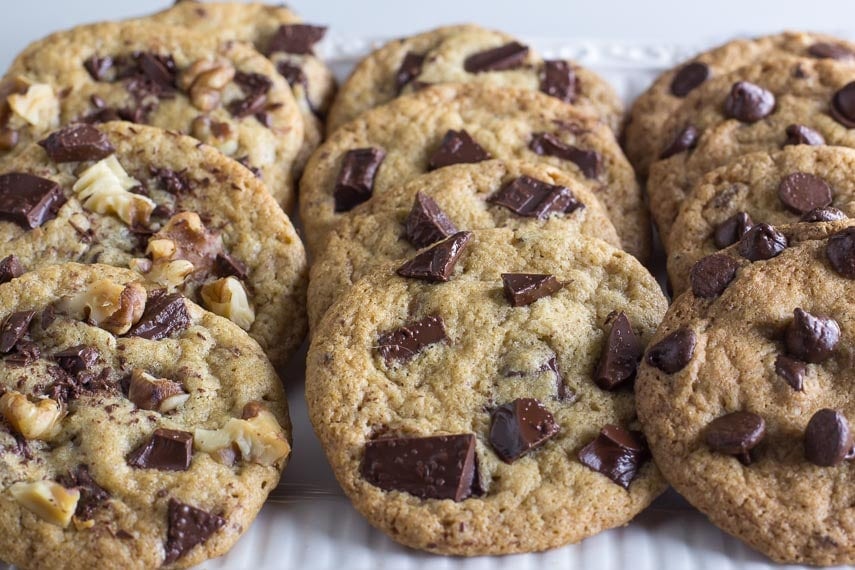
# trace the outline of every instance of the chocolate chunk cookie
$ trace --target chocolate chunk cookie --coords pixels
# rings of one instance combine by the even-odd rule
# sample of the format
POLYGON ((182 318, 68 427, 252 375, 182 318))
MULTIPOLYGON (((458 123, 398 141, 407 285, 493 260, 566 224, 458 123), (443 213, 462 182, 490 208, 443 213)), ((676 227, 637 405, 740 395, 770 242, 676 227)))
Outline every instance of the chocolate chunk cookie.
POLYGON ((203 310, 179 294, 143 284, 135 272, 110 266, 71 263, 40 268, 0 286, 0 394, 0 482, 0 548, 5 562, 24 568, 89 568, 109 566, 129 568, 186 568, 227 552, 251 523, 277 482, 290 454, 290 422, 281 382, 259 346, 233 323, 203 310))
POLYGON ((373 524, 403 544, 436 553, 463 555, 498 554, 542 550, 574 542, 630 520, 661 492, 665 485, 647 455, 645 440, 636 430, 632 385, 638 360, 667 303, 653 277, 631 256, 599 240, 557 231, 506 228, 460 232, 411 258, 378 267, 352 287, 333 306, 316 330, 307 360, 307 397, 311 419, 339 482, 358 510, 373 524))

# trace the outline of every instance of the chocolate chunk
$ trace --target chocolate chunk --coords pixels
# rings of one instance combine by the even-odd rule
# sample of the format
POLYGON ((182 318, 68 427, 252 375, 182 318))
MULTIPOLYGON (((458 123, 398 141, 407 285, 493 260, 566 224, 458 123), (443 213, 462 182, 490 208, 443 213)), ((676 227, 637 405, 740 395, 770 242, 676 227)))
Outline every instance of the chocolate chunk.
POLYGON ((17 256, 13 254, 0 260, 0 284, 6 283, 20 276, 25 272, 17 256))
POLYGON ((661 152, 659 158, 663 160, 687 150, 694 149, 697 145, 700 134, 697 128, 692 125, 686 125, 677 135, 670 145, 661 152))
POLYGON ((828 206, 832 203, 832 190, 826 181, 819 177, 805 172, 794 172, 783 178, 778 187, 778 196, 782 203, 791 211, 798 214, 803 214, 817 208, 828 206))
POLYGON ((158 182, 161 188, 168 192, 176 195, 188 192, 194 188, 194 183, 188 178, 186 170, 177 171, 167 168, 160 168, 152 166, 149 169, 151 174, 158 182))
POLYGON ((572 162, 577 165, 585 177, 591 179, 597 178, 600 174, 602 169, 602 156, 595 151, 586 151, 565 143, 555 135, 550 133, 534 133, 528 147, 535 153, 542 156, 550 156, 572 162))
POLYGON ((747 212, 738 212, 717 226, 714 232, 713 239, 714 243, 718 249, 722 249, 735 243, 741 239, 753 226, 753 221, 747 212))
POLYGON ((578 80, 574 69, 567 61, 559 60, 545 60, 540 85, 540 91, 546 94, 568 103, 572 103, 576 100, 578 89, 578 80))
POLYGON ((791 124, 786 129, 787 139, 783 146, 792 145, 807 145, 818 146, 826 144, 824 137, 821 133, 804 125, 798 124, 791 124))
POLYGON ((808 48, 808 52, 811 56, 822 59, 828 59, 843 60, 855 58, 855 53, 844 45, 835 43, 825 42, 818 42, 808 48))
POLYGON ((684 98, 693 90, 706 81, 710 75, 710 69, 706 64, 699 62, 691 62, 682 67, 675 75, 672 80, 670 87, 670 91, 675 97, 684 98))
POLYGON ((828 359, 832 354, 840 339, 840 329, 838 324, 833 318, 815 315, 809 313, 800 308, 795 308, 793 320, 786 329, 785 340, 788 355, 809 363, 819 363, 828 359))
POLYGON ((521 398, 498 407, 493 412, 489 441, 496 454, 506 463, 513 463, 529 451, 542 445, 559 431, 559 426, 555 421, 553 416, 538 400, 530 398, 521 398))
POLYGON ((782 354, 777 356, 775 363, 775 370, 777 375, 781 377, 796 391, 803 391, 804 383, 804 377, 808 368, 805 363, 782 354))
POLYGON ((110 498, 110 494, 98 484, 91 475, 87 465, 80 465, 74 471, 70 471, 66 474, 58 478, 58 483, 69 489, 77 489, 80 494, 75 511, 75 515, 82 520, 91 520, 95 511, 105 503, 110 498))
POLYGON ((500 71, 514 69, 522 66, 529 51, 528 47, 517 42, 512 42, 502 46, 479 52, 469 56, 464 61, 464 68, 466 72, 473 73, 478 73, 490 71, 500 71))
POLYGON ((559 401, 568 402, 574 402, 577 397, 576 393, 565 385, 563 376, 559 369, 556 357, 552 356, 547 362, 540 367, 539 371, 550 371, 554 374, 556 383, 556 397, 559 401))
POLYGON ((610 424, 604 426, 596 438, 580 450, 578 457, 581 463, 591 469, 604 475, 623 488, 628 489, 631 483, 637 475, 641 467, 650 457, 649 451, 641 433, 627 430, 617 425, 610 424))
POLYGON ((9 353, 15 346, 28 332, 31 321, 35 314, 35 310, 14 312, 7 317, 0 326, 0 352, 4 353, 9 353))
POLYGON ((70 374, 74 375, 89 370, 97 361, 100 356, 99 352, 96 348, 84 345, 77 345, 56 353, 53 356, 61 368, 70 374))
POLYGON ((708 425, 704 435, 706 443, 713 451, 724 454, 737 456, 741 462, 747 465, 751 462, 751 450, 755 448, 765 436, 765 422, 762 417, 754 413, 743 411, 738 411, 718 417, 708 425))
POLYGON ((438 316, 428 316, 418 321, 412 322, 398 329, 380 334, 378 341, 378 351, 388 367, 397 362, 401 362, 409 360, 414 357, 427 346, 444 341, 447 338, 442 318, 438 316))
POLYGON ((775 110, 776 101, 773 93, 755 84, 744 81, 739 81, 734 84, 724 104, 724 111, 727 116, 745 123, 753 123, 771 114, 775 110))
POLYGON ((554 275, 545 274, 505 273, 501 275, 503 283, 504 291, 506 297, 512 306, 517 307, 529 305, 542 297, 549 296, 561 289, 563 285, 554 275))
POLYGON ((334 188, 335 212, 345 212, 366 201, 372 196, 376 173, 386 156, 386 152, 379 148, 361 148, 348 151, 345 155, 334 188))
POLYGON ((158 86, 164 92, 175 90, 177 70, 172 56, 163 56, 146 52, 138 54, 138 63, 139 69, 142 75, 158 86))
POLYGON ((227 277, 232 276, 236 277, 242 281, 246 280, 248 273, 248 268, 244 263, 235 257, 225 252, 217 253, 214 264, 214 273, 219 277, 227 277))
POLYGON ((735 277, 740 264, 731 257, 725 254, 714 254, 703 258, 695 263, 691 270, 690 277, 693 294, 697 297, 710 299, 721 295, 735 277))
POLYGON ((268 55, 278 52, 282 52, 300 55, 312 55, 314 45, 318 42, 322 40, 326 33, 327 28, 323 26, 319 26, 303 24, 283 24, 279 28, 270 41, 267 52, 268 55))
POLYGON ((751 261, 767 260, 777 256, 787 247, 788 243, 786 236, 769 224, 761 223, 752 227, 744 234, 740 240, 738 248, 741 256, 751 261))
POLYGON ((848 128, 855 128, 855 80, 844 86, 835 93, 832 100, 831 109, 831 115, 839 123, 848 128))
POLYGON ((190 315, 185 304, 184 298, 179 292, 155 297, 149 295, 142 318, 128 331, 127 336, 134 336, 152 340, 160 340, 166 338, 175 333, 185 330, 191 324, 190 315))
POLYGON ((491 155, 482 148, 471 136, 466 130, 448 130, 444 136, 439 146, 429 159, 428 170, 434 170, 456 164, 481 162, 490 159, 491 155))
POLYGON ((632 383, 635 378, 638 365, 643 353, 643 348, 631 325, 625 313, 621 312, 612 321, 612 327, 601 352, 600 358, 594 377, 595 382, 601 389, 611 391, 632 383))
POLYGON ((274 82, 268 77, 259 73, 250 73, 238 71, 234 77, 234 81, 241 89, 246 96, 242 99, 237 99, 227 105, 229 112, 236 118, 242 118, 255 115, 262 124, 266 124, 263 113, 267 110, 268 94, 274 82))
POLYGON ((462 231, 455 234, 449 238, 418 254, 398 268, 397 273, 403 277, 420 279, 430 282, 443 282, 448 281, 460 256, 471 237, 471 232, 462 231))
POLYGON ((165 429, 157 429, 148 441, 140 446, 127 457, 127 464, 132 467, 143 469, 154 469, 166 471, 185 471, 189 468, 192 456, 193 440, 193 434, 189 432, 165 429))
POLYGON ((805 455, 808 461, 818 466, 827 467, 839 464, 849 455, 853 448, 853 437, 848 420, 841 412, 826 408, 818 411, 813 415, 806 428, 804 438, 805 455))
POLYGON ((282 61, 277 64, 277 71, 285 78, 289 85, 293 88, 299 85, 303 86, 304 90, 308 92, 308 80, 302 68, 287 61, 282 61))
POLYGON ((693 355, 697 340, 695 333, 689 328, 681 328, 668 335, 648 350, 646 360, 648 364, 657 368, 668 374, 673 374, 683 369, 690 361, 693 355))
POLYGON ((414 204, 405 222, 405 234, 408 241, 415 247, 421 249, 450 236, 458 231, 456 227, 431 197, 419 191, 415 197, 414 204))
POLYGON ((396 93, 400 94, 404 87, 413 81, 421 72, 423 64, 425 60, 425 55, 412 52, 408 52, 405 56, 395 76, 396 93))
POLYGON ((462 501, 471 496, 476 485, 477 459, 475 452, 476 440, 473 434, 461 434, 424 437, 379 439, 367 442, 360 469, 361 474, 368 483, 387 491, 400 491, 425 499, 450 499, 457 502, 462 501))
POLYGON ((829 206, 825 207, 817 208, 805 213, 800 219, 801 222, 826 222, 842 220, 848 217, 844 212, 836 208, 829 206))
POLYGON ((851 279, 855 279, 855 227, 851 227, 840 231, 830 237, 826 247, 826 254, 832 266, 836 272, 845 277, 851 279))
POLYGON ((85 68, 93 80, 100 82, 106 80, 109 72, 113 67, 113 59, 108 56, 102 57, 92 56, 83 62, 85 68))
POLYGON ((221 517, 183 503, 171 498, 168 504, 167 519, 168 523, 167 538, 164 548, 165 552, 164 565, 171 564, 186 554, 194 547, 205 542, 217 531, 226 525, 226 520, 221 517))
POLYGON ((70 126, 51 134, 45 139, 39 142, 53 162, 57 163, 76 162, 104 159, 116 151, 105 134, 93 126, 83 124, 70 126))
POLYGON ((524 175, 513 180, 505 185, 498 191, 486 199, 489 202, 502 206, 523 217, 532 217, 542 220, 554 213, 570 213, 585 206, 575 196, 570 189, 562 186, 552 185, 524 175))
POLYGON ((0 175, 0 220, 10 221, 16 223, 25 229, 34 229, 55 216, 57 210, 65 200, 62 190, 58 184, 51 180, 26 173, 13 172, 0 175))

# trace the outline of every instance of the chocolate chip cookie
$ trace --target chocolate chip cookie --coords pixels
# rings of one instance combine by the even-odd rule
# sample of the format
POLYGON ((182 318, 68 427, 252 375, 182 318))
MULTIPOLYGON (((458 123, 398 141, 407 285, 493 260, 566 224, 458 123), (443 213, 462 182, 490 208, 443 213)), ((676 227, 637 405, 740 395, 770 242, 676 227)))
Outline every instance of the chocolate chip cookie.
POLYGON ((276 364, 281 364, 300 345, 306 329, 305 294, 308 268, 304 248, 289 220, 262 185, 249 171, 210 147, 188 137, 155 128, 123 122, 113 122, 96 126, 83 124, 66 127, 0 161, 0 259, 14 258, 23 270, 69 261, 130 267, 161 287, 181 292, 213 312, 232 320, 258 341, 276 364))
POLYGON ((851 296, 855 267, 855 229, 848 220, 775 227, 758 223, 732 247, 699 260, 691 270, 691 289, 673 303, 647 351, 636 382, 639 415, 658 466, 672 485, 715 524, 779 562, 830 565, 855 563, 852 521, 855 498, 855 471, 850 423, 855 417, 852 394, 851 344, 855 334, 851 296))
POLYGON ((304 136, 303 119, 289 87, 269 60, 247 45, 164 24, 137 21, 121 23, 101 23, 59 32, 30 45, 14 62, 0 86, 0 149, 7 151, 43 137, 49 131, 69 123, 97 123, 121 119, 190 134, 240 162, 263 179, 270 192, 287 211, 294 204, 294 171, 304 136))
POLYGON ((592 185, 618 231, 624 248, 641 259, 648 257, 650 244, 648 214, 633 171, 608 126, 551 96, 532 90, 465 84, 435 86, 399 98, 385 106, 369 111, 332 134, 311 158, 301 185, 300 208, 309 250, 318 253, 337 219, 359 204, 415 177, 457 161, 473 162, 487 158, 516 159, 552 165, 577 177, 582 176, 592 185), (454 158, 453 146, 465 145, 470 153, 465 160, 454 158), (453 133, 467 132, 468 139, 464 140, 453 133))
POLYGON ((21 568, 56 568, 85 569, 106 566, 127 568, 188 567, 225 553, 247 529, 278 480, 290 454, 290 422, 281 382, 259 346, 233 323, 203 310, 180 295, 143 284, 135 272, 110 266, 69 263, 41 268, 0 285, 0 417, 0 483, 0 557, 21 568))
POLYGON ((667 306, 655 279, 631 256, 597 239, 545 229, 502 229, 460 232, 409 259, 379 267, 357 283, 332 306, 315 333, 307 361, 307 398, 311 419, 339 482, 355 506, 371 523, 405 545, 437 553, 461 555, 497 554, 543 550, 577 541, 630 520, 664 490, 664 483, 647 456, 645 441, 636 428, 632 384, 638 359, 667 306))

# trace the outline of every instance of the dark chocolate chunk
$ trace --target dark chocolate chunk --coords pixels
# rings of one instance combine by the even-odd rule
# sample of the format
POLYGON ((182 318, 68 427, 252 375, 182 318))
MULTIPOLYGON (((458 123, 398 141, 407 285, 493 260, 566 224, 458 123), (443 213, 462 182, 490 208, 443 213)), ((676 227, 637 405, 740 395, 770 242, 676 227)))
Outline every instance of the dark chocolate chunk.
POLYGON ((623 488, 627 490, 642 466, 650 457, 649 451, 641 433, 627 430, 617 425, 610 424, 604 426, 596 438, 580 450, 578 457, 581 463, 591 469, 604 475, 623 488))
POLYGON ((74 375, 89 370, 97 361, 100 355, 98 350, 94 347, 83 345, 76 345, 54 354, 53 356, 61 368, 70 374, 74 375))
POLYGON ((20 276, 25 272, 17 256, 13 254, 0 260, 0 284, 6 283, 20 276))
POLYGON ((540 85, 540 91, 565 102, 569 103, 573 103, 576 99, 578 91, 578 79, 574 69, 567 61, 559 60, 545 60, 540 85))
POLYGON ((785 339, 788 355, 803 361, 811 363, 819 363, 828 359, 832 354, 840 339, 840 328, 837 322, 831 317, 813 315, 800 308, 795 308, 793 319, 786 330, 785 339))
POLYGON ((786 129, 787 139, 783 146, 792 145, 807 145, 818 146, 826 144, 824 137, 821 133, 804 125, 798 124, 791 124, 786 129))
POLYGON ((300 55, 312 55, 314 46, 318 42, 322 40, 326 33, 327 28, 323 26, 310 25, 306 24, 283 24, 279 28, 270 41, 267 52, 268 55, 278 52, 282 52, 300 55))
POLYGON ((193 439, 193 434, 189 432, 165 429, 157 429, 148 441, 140 446, 128 455, 127 464, 132 467, 142 469, 154 469, 168 471, 186 471, 189 467, 192 459, 193 439))
POLYGON ((855 58, 855 53, 846 46, 841 44, 828 42, 817 42, 808 48, 808 53, 812 56, 817 58, 826 59, 844 60, 855 58))
POLYGON ((505 463, 512 463, 533 449, 542 445, 559 431, 559 426, 555 421, 553 416, 538 400, 530 398, 521 398, 498 407, 493 411, 489 442, 496 453, 505 463))
POLYGON ((92 56, 83 62, 85 68, 93 80, 100 82, 106 80, 109 72, 113 67, 113 59, 108 56, 102 57, 92 56))
POLYGON ((461 231, 418 254, 398 268, 397 273, 403 277, 420 279, 430 282, 444 282, 449 280, 456 264, 466 245, 471 238, 471 232, 461 231))
POLYGON ((817 208, 828 206, 832 203, 832 190, 826 181, 819 177, 805 172, 794 172, 783 178, 778 187, 778 196, 782 203, 791 211, 798 214, 803 214, 817 208))
POLYGON ((105 134, 91 125, 82 124, 67 127, 53 133, 39 143, 45 150, 51 160, 56 163, 77 162, 103 159, 116 151, 105 134))
POLYGON ((164 547, 165 553, 164 565, 171 564, 186 554, 194 547, 205 542, 217 531, 226 525, 226 520, 221 517, 183 503, 171 498, 168 505, 167 522, 168 522, 167 539, 164 547))
POLYGON ((714 254, 703 258, 694 264, 690 273, 691 286, 694 296, 701 298, 713 298, 721 295, 735 277, 740 264, 727 254, 714 254))
POLYGON ((219 277, 226 277, 233 276, 243 281, 248 277, 248 269, 245 263, 233 256, 225 252, 217 253, 214 264, 214 273, 219 277))
POLYGON ((425 499, 449 499, 460 502, 471 496, 476 485, 477 459, 475 452, 476 438, 471 434, 460 434, 424 437, 379 439, 367 442, 360 469, 361 474, 369 483, 386 491, 401 491, 425 499))
POLYGON ((163 56, 146 52, 138 54, 138 64, 141 74, 159 87, 164 93, 175 89, 176 83, 177 70, 172 56, 163 56))
POLYGON ((408 241, 415 247, 421 249, 446 238, 458 232, 456 227, 431 197, 418 191, 411 210, 405 222, 405 235, 408 241))
POLYGON ((378 148, 361 148, 348 151, 345 155, 334 188, 335 212, 345 212, 366 201, 372 196, 375 176, 386 155, 385 150, 378 148))
POLYGON ((692 62, 683 66, 675 75, 672 80, 670 87, 670 91, 675 97, 684 98, 693 90, 706 81, 710 75, 710 69, 706 64, 699 62, 692 62))
POLYGON ((506 184, 498 191, 486 199, 489 202, 502 206, 523 217, 532 217, 542 220, 554 213, 570 213, 585 206, 575 196, 569 188, 550 184, 541 181, 524 175, 517 178, 506 184))
POLYGON ((51 180, 26 173, 13 172, 0 175, 0 220, 10 221, 16 223, 25 229, 34 229, 55 216, 57 210, 65 200, 62 190, 58 184, 51 180))
POLYGON ((803 391, 804 383, 804 379, 807 369, 807 365, 803 362, 789 357, 782 354, 777 356, 775 363, 775 368, 776 374, 782 378, 796 391, 803 391))
POLYGON ((659 158, 663 160, 687 150, 694 149, 697 145, 700 133, 696 127, 692 125, 688 125, 679 132, 669 146, 661 152, 659 158))
POLYGON ((643 353, 643 348, 631 325, 625 313, 621 312, 612 320, 611 329, 603 347, 594 377, 595 382, 601 389, 611 391, 632 383, 635 378, 638 365, 643 353))
POLYGON ((577 165, 585 177, 591 179, 597 178, 600 174, 602 169, 602 156, 595 151, 586 151, 565 143, 555 135, 550 133, 534 133, 528 147, 535 153, 542 156, 550 156, 572 162, 577 165))
POLYGON ((754 225, 750 215, 745 212, 738 212, 717 226, 713 236, 713 240, 717 248, 722 249, 735 243, 741 239, 754 225))
POLYGON ((559 401, 568 402, 574 402, 577 397, 576 393, 565 385, 563 376, 559 369, 556 357, 552 356, 547 362, 540 367, 539 371, 550 371, 554 374, 556 383, 556 397, 559 401))
POLYGON ((249 73, 240 71, 235 74, 234 81, 242 90, 245 95, 244 99, 236 99, 227 105, 229 112, 236 118, 242 118, 254 115, 265 125, 264 113, 267 109, 268 99, 268 94, 273 84, 271 78, 259 73, 249 73))
POLYGON ((690 361, 693 355, 697 340, 695 333, 689 328, 680 328, 668 335, 650 348, 647 353, 646 360, 648 364, 657 368, 668 374, 673 374, 683 369, 690 361))
POLYGON ((512 42, 502 46, 479 52, 469 56, 464 61, 464 68, 466 72, 473 73, 478 73, 490 71, 502 71, 517 68, 522 66, 529 51, 528 47, 517 42, 512 42))
POLYGON ((830 237, 826 247, 826 254, 832 266, 836 272, 845 277, 851 279, 855 279, 855 227, 851 227, 840 231, 830 237))
POLYGON ((753 226, 744 234, 740 240, 738 248, 741 256, 751 261, 768 260, 778 255, 787 247, 788 243, 786 236, 769 224, 761 223, 753 226))
POLYGON ((818 411, 813 415, 806 428, 804 438, 805 455, 808 461, 818 466, 827 467, 837 465, 848 457, 853 448, 853 437, 848 420, 842 413, 836 410, 826 408, 818 411))
POLYGON ((89 472, 88 465, 79 465, 74 471, 70 471, 66 474, 58 478, 58 483, 69 489, 78 489, 80 496, 76 507, 75 514, 80 520, 91 520, 95 511, 105 503, 110 498, 110 494, 96 482, 89 472))
POLYGON ((545 274, 505 273, 501 275, 505 295, 512 306, 518 307, 528 305, 543 297, 552 295, 564 286, 554 275, 545 274))
POLYGON ((484 150, 471 136, 466 130, 448 130, 444 136, 439 146, 429 159, 428 170, 434 170, 456 164, 481 162, 490 159, 491 155, 484 150))
POLYGON ((173 293, 154 297, 150 295, 141 318, 128 332, 126 336, 135 336, 153 340, 160 340, 185 329, 190 326, 190 316, 185 303, 184 297, 179 293, 173 293))
POLYGON ((277 64, 277 71, 285 78, 289 85, 293 88, 299 85, 302 85, 305 91, 308 92, 308 79, 302 68, 287 61, 282 61, 277 64))
POLYGON ((412 322, 398 329, 381 334, 378 338, 378 352, 388 366, 392 365, 396 362, 406 361, 414 357, 427 346, 444 341, 447 338, 442 318, 438 316, 428 316, 418 321, 412 322))
POLYGON ((5 354, 10 352, 16 345, 28 332, 31 321, 35 314, 35 310, 14 312, 7 317, 0 326, 0 352, 5 354))
POLYGON ((832 100, 831 109, 831 115, 839 123, 848 128, 855 128, 855 80, 844 86, 835 93, 832 100))
POLYGON ((776 102, 774 94, 758 85, 744 81, 739 81, 734 84, 724 103, 724 111, 727 116, 745 123, 753 123, 771 114, 775 110, 776 102))
POLYGON ((412 52, 408 52, 405 56, 395 76, 396 93, 400 94, 404 87, 413 81, 421 72, 423 63, 425 59, 425 55, 412 52))
POLYGON ((188 178, 186 170, 177 171, 167 168, 160 168, 152 166, 149 169, 151 174, 158 182, 161 188, 171 193, 176 195, 188 192, 194 188, 194 183, 188 178))
POLYGON ((743 464, 748 464, 752 461, 750 451, 755 448, 765 436, 765 422, 762 417, 754 413, 743 411, 738 411, 718 417, 707 426, 704 436, 707 444, 713 451, 724 454, 737 456, 743 464))
POLYGON ((12 352, 5 357, 4 361, 9 365, 22 366, 26 366, 35 362, 41 357, 41 351, 39 346, 35 343, 25 339, 21 339, 15 345, 12 352))
POLYGON ((831 206, 826 206, 828 207, 817 208, 805 213, 800 219, 801 222, 826 222, 842 220, 848 217, 843 211, 831 206))

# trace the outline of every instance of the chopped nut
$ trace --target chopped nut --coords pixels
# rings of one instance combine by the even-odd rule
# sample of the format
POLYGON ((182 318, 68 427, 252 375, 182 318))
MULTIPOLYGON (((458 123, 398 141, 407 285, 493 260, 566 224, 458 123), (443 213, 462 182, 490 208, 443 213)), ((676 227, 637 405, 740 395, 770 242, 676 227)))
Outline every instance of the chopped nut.
POLYGON ((131 283, 123 286, 108 279, 102 279, 92 284, 84 291, 73 297, 64 299, 60 304, 59 309, 78 314, 82 312, 84 320, 117 335, 125 334, 142 316, 145 306, 147 295, 145 288, 140 283, 131 283))
POLYGON ((200 291, 202 300, 205 307, 216 314, 227 318, 245 330, 249 330, 255 320, 255 312, 250 304, 243 286, 239 280, 232 276, 216 280, 203 286, 200 291))
POLYGON ((64 417, 65 413, 61 405, 57 402, 49 398, 41 399, 34 403, 29 400, 27 396, 16 391, 8 391, 0 399, 0 412, 13 429, 28 439, 35 439, 48 440, 57 435, 61 427, 60 420, 64 417))
POLYGON ((15 500, 22 506, 47 522, 64 528, 68 526, 75 512, 80 496, 80 491, 76 489, 68 489, 52 481, 45 480, 28 483, 24 482, 19 482, 12 485, 9 490, 15 500))
POLYGON ((148 243, 146 254, 151 256, 152 260, 156 261, 164 259, 171 259, 175 254, 177 250, 177 247, 174 241, 169 239, 151 239, 148 243))
POLYGON ((80 531, 87 530, 95 526, 95 519, 81 519, 76 516, 72 516, 72 521, 74 525, 76 530, 80 531))
POLYGON ((232 418, 219 430, 195 429, 194 444, 195 449, 209 454, 222 463, 229 463, 230 456, 236 449, 242 460, 266 466, 270 466, 288 455, 291 449, 282 429, 274 415, 259 402, 252 402, 255 415, 247 419, 232 418))
POLYGON ((0 129, 0 151, 8 151, 14 148, 18 144, 19 138, 19 131, 5 127, 0 129))
POLYGON ((21 127, 27 124, 31 125, 42 131, 59 127, 59 102, 50 85, 38 83, 33 83, 29 84, 25 93, 13 93, 7 97, 7 102, 13 114, 10 120, 10 127, 21 127))
POLYGON ((145 273, 146 279, 152 282, 167 288, 170 292, 184 283, 188 276, 194 272, 194 265, 187 260, 163 261, 152 263, 150 270, 145 273))
POLYGON ((157 378, 141 369, 135 368, 132 372, 128 395, 129 399, 139 408, 147 410, 155 410, 165 413, 176 409, 181 406, 189 399, 189 395, 180 384, 169 379, 157 378))
POLYGON ((129 268, 141 274, 145 274, 149 272, 152 268, 152 261, 147 258, 134 258, 129 261, 129 268))
POLYGON ((127 224, 133 226, 147 224, 156 204, 147 197, 129 192, 130 189, 140 185, 138 181, 128 175, 118 161, 114 154, 88 168, 80 175, 73 188, 84 208, 102 214, 114 214, 127 224))
POLYGON ((189 93, 192 104, 202 111, 209 111, 217 107, 221 100, 221 92, 233 79, 235 75, 235 70, 231 63, 223 59, 214 60, 200 59, 195 62, 182 73, 179 83, 181 88, 189 93))
POLYGON ((222 240, 218 232, 207 230, 199 215, 193 212, 181 212, 171 217, 160 231, 155 234, 149 241, 147 252, 156 264, 161 261, 180 260, 186 260, 192 264, 197 277, 203 278, 211 272, 216 262, 217 256, 223 252, 222 240))

